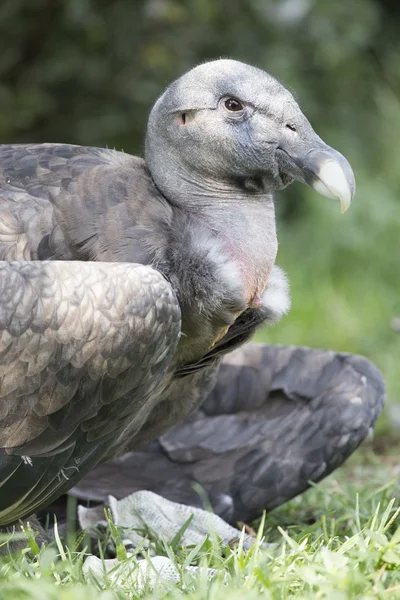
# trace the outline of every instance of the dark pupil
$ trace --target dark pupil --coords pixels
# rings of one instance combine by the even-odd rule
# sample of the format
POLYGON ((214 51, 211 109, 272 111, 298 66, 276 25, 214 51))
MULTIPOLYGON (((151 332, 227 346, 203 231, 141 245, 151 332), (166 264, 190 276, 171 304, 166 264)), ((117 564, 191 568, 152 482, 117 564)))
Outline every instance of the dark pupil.
POLYGON ((242 110, 242 106, 240 102, 237 100, 233 98, 230 98, 225 101, 225 106, 228 110, 233 111, 238 111, 242 110))

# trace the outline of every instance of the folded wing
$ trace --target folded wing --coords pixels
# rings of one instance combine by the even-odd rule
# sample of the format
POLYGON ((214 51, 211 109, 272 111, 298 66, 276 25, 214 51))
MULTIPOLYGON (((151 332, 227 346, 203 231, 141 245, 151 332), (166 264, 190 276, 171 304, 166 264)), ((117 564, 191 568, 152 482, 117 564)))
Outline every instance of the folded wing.
POLYGON ((133 431, 139 431, 155 404, 170 375, 180 331, 180 309, 171 287, 161 274, 147 266, 123 263, 90 263, 74 261, 22 262, 0 262, 0 449, 0 523, 9 523, 45 504, 64 489, 69 487, 103 456, 129 423, 133 431))

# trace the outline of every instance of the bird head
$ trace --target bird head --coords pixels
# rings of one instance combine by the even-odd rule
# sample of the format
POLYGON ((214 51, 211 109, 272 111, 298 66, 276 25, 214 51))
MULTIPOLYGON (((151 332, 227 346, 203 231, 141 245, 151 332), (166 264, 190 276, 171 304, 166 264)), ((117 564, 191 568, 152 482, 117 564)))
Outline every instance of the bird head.
POLYGON ((249 191, 267 193, 283 188, 294 180, 306 183, 325 196, 339 200, 343 212, 349 207, 355 192, 355 182, 352 169, 343 155, 329 146, 316 134, 290 92, 274 78, 262 70, 234 60, 222 59, 199 65, 172 83, 158 100, 150 114, 146 139, 146 160, 156 185, 171 200, 181 194, 187 196, 188 185, 193 184, 206 190, 222 191, 237 186, 249 191))

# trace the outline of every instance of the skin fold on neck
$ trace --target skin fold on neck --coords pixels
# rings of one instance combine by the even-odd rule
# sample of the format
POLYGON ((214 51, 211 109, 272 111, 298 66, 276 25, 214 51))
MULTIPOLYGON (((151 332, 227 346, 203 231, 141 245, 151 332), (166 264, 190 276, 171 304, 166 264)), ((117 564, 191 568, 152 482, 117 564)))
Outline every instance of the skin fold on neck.
POLYGON ((242 276, 246 303, 250 305, 261 297, 276 258, 277 246, 274 205, 272 195, 266 192, 258 181, 253 184, 251 181, 230 182, 199 176, 194 173, 187 174, 182 168, 178 175, 170 170, 161 190, 168 199, 172 206, 176 206, 183 210, 196 221, 205 224, 221 243, 223 250, 236 264, 242 276), (167 188, 167 194, 162 188, 167 188))

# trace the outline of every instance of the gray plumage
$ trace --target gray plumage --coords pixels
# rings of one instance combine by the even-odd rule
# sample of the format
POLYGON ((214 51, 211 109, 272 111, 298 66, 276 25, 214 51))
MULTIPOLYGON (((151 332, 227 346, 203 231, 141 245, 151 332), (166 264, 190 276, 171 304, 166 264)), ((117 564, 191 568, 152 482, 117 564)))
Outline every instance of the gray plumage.
POLYGON ((215 381, 221 356, 246 341, 260 323, 277 321, 289 308, 286 279, 274 265, 277 247, 272 193, 296 179, 308 183, 323 193, 339 199, 344 210, 349 205, 355 189, 352 171, 344 157, 326 145, 314 132, 290 93, 267 73, 236 61, 220 60, 197 67, 171 85, 152 110, 146 138, 146 161, 116 151, 59 144, 0 146, 0 259, 0 387, 0 481, 2 486, 0 524, 7 524, 45 505, 78 482, 101 459, 156 438, 201 403, 215 381))
POLYGON ((180 311, 170 287, 161 274, 147 267, 122 263, 36 262, 0 262, 0 284, 1 306, 0 333, 1 360, 0 373, 0 444, 3 449, 0 459, 2 478, 7 477, 6 492, 0 496, 1 519, 7 520, 10 511, 14 520, 31 513, 42 504, 46 489, 50 487, 51 497, 70 488, 70 481, 96 462, 115 441, 127 424, 138 429, 151 411, 153 398, 157 397, 165 386, 179 338, 180 328, 180 311), (27 497, 20 498, 21 488, 29 490, 27 497))
POLYGON ((139 490, 149 490, 176 502, 202 507, 206 497, 216 514, 233 524, 240 520, 250 521, 260 516, 264 509, 271 509, 305 490, 311 481, 317 482, 341 465, 371 431, 382 409, 384 401, 384 384, 379 370, 364 357, 315 349, 255 344, 247 344, 225 357, 219 370, 216 384, 200 408, 157 440, 141 448, 98 466, 70 492, 83 500, 106 501, 110 492, 119 499, 139 490))

